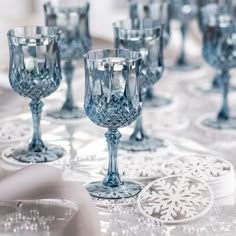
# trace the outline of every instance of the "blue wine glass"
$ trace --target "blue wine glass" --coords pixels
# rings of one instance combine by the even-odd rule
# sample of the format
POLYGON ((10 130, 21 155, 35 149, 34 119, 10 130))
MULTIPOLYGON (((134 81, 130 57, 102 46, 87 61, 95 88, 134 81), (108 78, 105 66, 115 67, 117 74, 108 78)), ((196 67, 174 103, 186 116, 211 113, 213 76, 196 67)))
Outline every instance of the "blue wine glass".
MULTIPOLYGON (((199 7, 198 16, 198 23, 200 31, 203 32, 204 26, 204 19, 209 18, 210 15, 213 15, 214 18, 214 12, 216 11, 217 5, 215 4, 219 4, 220 0, 201 0, 199 1, 198 2, 198 9, 199 7), (204 8, 204 6, 207 6, 207 5, 209 6, 204 8)), ((206 93, 221 93, 221 77, 222 71, 218 68, 216 68, 216 73, 213 79, 211 86, 206 88, 204 87, 200 90, 206 93)), ((236 88, 232 85, 229 84, 229 91, 235 91, 236 88)))
POLYGON ((219 69, 221 72, 221 76, 220 80, 222 89, 223 100, 221 108, 218 113, 217 117, 209 117, 202 121, 202 124, 205 126, 216 129, 236 129, 236 118, 230 116, 230 111, 228 103, 228 89, 230 76, 229 71, 231 68, 235 67, 236 61, 236 36, 235 19, 234 14, 235 4, 234 0, 229 0, 227 1, 220 1, 219 3, 206 5, 202 10, 206 12, 205 16, 203 20, 203 56, 207 63, 213 67, 219 69))
MULTIPOLYGON (((115 40, 115 48, 124 48, 129 49, 134 51, 138 51, 142 54, 143 58, 142 68, 140 78, 141 87, 143 96, 145 97, 147 88, 152 87, 161 77, 164 69, 163 54, 163 36, 163 26, 158 20, 146 19, 138 19, 119 21, 113 24, 115 40)), ((148 136, 144 133, 141 114, 138 119, 137 118, 135 129, 129 140, 122 142, 121 148, 126 150, 133 151, 142 151, 155 150, 158 148, 163 146, 163 141, 157 138, 148 136)))
POLYGON ((141 191, 141 187, 138 183, 130 181, 122 181, 118 172, 117 157, 117 151, 121 136, 118 128, 124 127, 136 120, 140 113, 141 109, 141 91, 139 78, 142 58, 140 53, 122 49, 105 49, 103 50, 91 51, 84 55, 85 71, 85 95, 84 108, 89 119, 97 125, 108 129, 105 135, 107 141, 109 154, 109 164, 107 174, 102 182, 90 182, 86 187, 90 194, 94 197, 104 199, 116 199, 129 198, 136 195, 141 191))
POLYGON ((165 48, 168 45, 170 36, 170 8, 169 1, 167 0, 129 0, 129 14, 131 19, 135 19, 150 18, 154 20, 158 20, 164 24, 163 35, 163 44, 165 48))
POLYGON ((91 38, 89 30, 89 3, 85 2, 69 1, 65 1, 58 5, 54 5, 50 2, 44 3, 44 9, 46 21, 46 26, 53 26, 57 27, 62 31, 60 48, 61 54, 61 59, 64 63, 63 69, 67 85, 66 99, 62 107, 59 111, 52 111, 47 114, 56 119, 77 119, 81 118, 85 116, 84 111, 75 106, 72 91, 72 84, 75 67, 74 62, 82 58, 84 53, 88 51, 91 46, 91 38))
POLYGON ((185 50, 186 38, 188 31, 189 27, 189 23, 197 16, 198 12, 198 6, 197 1, 199 0, 171 0, 171 18, 173 19, 177 19, 180 23, 180 28, 182 39, 182 41, 180 55, 178 56, 176 64, 168 68, 172 69, 170 70, 190 71, 195 70, 200 68, 200 66, 199 65, 188 62, 187 59, 185 50))
POLYGON ((7 33, 10 53, 10 68, 9 77, 11 86, 16 92, 22 96, 31 98, 30 107, 32 113, 34 133, 33 131, 33 137, 28 147, 12 148, 9 157, 12 157, 19 161, 32 163, 52 161, 59 159, 64 155, 64 149, 55 145, 45 145, 41 138, 40 122, 43 103, 40 98, 46 97, 56 91, 60 84, 61 78, 60 57, 59 48, 60 32, 57 28, 49 27, 22 27, 18 28, 12 29, 7 33))
MULTIPOLYGON (((130 18, 133 19, 149 18, 153 19, 158 20, 164 24, 163 39, 163 43, 165 48, 167 46, 169 42, 170 32, 170 8, 169 1, 167 0, 129 0, 129 10, 130 18)), ((172 103, 172 100, 166 97, 162 96, 158 96, 154 94, 152 86, 147 89, 145 100, 143 101, 146 107, 160 107, 168 105, 172 103)))

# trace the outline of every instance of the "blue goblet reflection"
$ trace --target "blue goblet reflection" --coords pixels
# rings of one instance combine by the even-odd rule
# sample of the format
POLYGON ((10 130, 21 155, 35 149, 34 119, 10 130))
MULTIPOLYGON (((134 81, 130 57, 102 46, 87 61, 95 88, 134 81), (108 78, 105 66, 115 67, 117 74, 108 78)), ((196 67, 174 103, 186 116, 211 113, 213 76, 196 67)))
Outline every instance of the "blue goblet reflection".
MULTIPOLYGON (((163 37, 163 43, 165 48, 168 45, 170 33, 170 8, 169 1, 167 0, 129 0, 129 9, 130 17, 132 20, 144 18, 150 18, 156 20, 158 20, 164 24, 163 37)), ((152 87, 149 87, 146 92, 146 96, 144 101, 143 101, 146 107, 160 107, 168 105, 172 103, 171 99, 162 96, 158 96, 154 94, 153 89, 152 87)))
POLYGON ((32 114, 34 131, 32 140, 30 143, 28 148, 20 148, 14 149, 9 153, 9 157, 13 157, 17 160, 24 162, 43 162, 52 161, 62 157, 64 153, 63 149, 54 145, 50 145, 47 147, 41 139, 40 122, 43 104, 41 98, 46 97, 53 93, 59 86, 61 78, 61 74, 59 50, 60 31, 58 29, 50 27, 24 27, 12 29, 8 33, 8 37, 10 53, 10 71, 9 73, 10 83, 13 89, 22 96, 31 98, 30 106, 32 114))
MULTIPOLYGON (((114 29, 115 41, 115 46, 118 48, 126 48, 131 50, 138 51, 142 54, 143 58, 142 68, 140 78, 141 88, 143 94, 145 97, 146 89, 154 85, 161 77, 164 69, 163 56, 163 48, 162 39, 163 28, 159 21, 150 19, 135 19, 133 20, 120 21, 113 24, 114 29)), ((140 115, 136 123, 135 129, 129 140, 122 142, 121 147, 126 150, 137 151, 154 150, 158 148, 163 145, 163 141, 157 138, 148 136, 144 133, 141 115, 140 115)))
POLYGON ((207 14, 204 19, 203 28, 203 55, 208 64, 209 64, 215 68, 218 68, 221 72, 221 82, 223 98, 222 106, 216 118, 208 118, 203 121, 202 124, 208 127, 219 129, 236 129, 236 119, 230 116, 228 101, 228 89, 230 76, 229 71, 232 68, 236 66, 236 31, 234 14, 234 10, 235 4, 233 0, 227 2, 228 4, 221 3, 223 4, 214 5, 214 9, 213 7, 208 5, 204 7, 205 10, 209 9, 214 10, 214 14, 207 14))
POLYGON ((108 129, 105 135, 107 141, 109 154, 109 164, 107 174, 102 182, 93 182, 88 184, 87 188, 91 195, 98 198, 107 199, 113 199, 128 198, 137 195, 141 190, 141 186, 137 183, 129 181, 122 181, 118 172, 117 159, 117 150, 121 135, 117 129, 126 126, 136 120, 140 113, 141 107, 141 94, 139 80, 141 60, 141 55, 140 53, 122 49, 106 49, 102 50, 89 52, 84 56, 85 68, 85 101, 84 106, 87 116, 97 125, 108 129))
POLYGON ((89 8, 89 4, 86 2, 75 3, 70 1, 60 5, 53 5, 49 2, 44 5, 46 21, 46 26, 54 26, 59 27, 62 32, 60 49, 61 53, 61 58, 64 62, 64 71, 67 87, 66 99, 60 111, 53 111, 49 113, 50 116, 59 119, 76 119, 84 117, 84 112, 74 105, 74 101, 72 93, 72 83, 75 67, 73 63, 81 58, 82 58, 83 54, 88 51, 91 45, 91 39, 89 31, 88 20, 89 8))
POLYGON ((199 68, 199 65, 196 65, 188 62, 187 59, 185 50, 186 38, 188 32, 189 24, 197 15, 198 11, 198 7, 197 0, 171 0, 171 17, 177 19, 180 23, 180 28, 182 39, 181 49, 180 54, 177 59, 176 65, 175 65, 169 68, 171 69, 185 71, 191 71, 199 68))

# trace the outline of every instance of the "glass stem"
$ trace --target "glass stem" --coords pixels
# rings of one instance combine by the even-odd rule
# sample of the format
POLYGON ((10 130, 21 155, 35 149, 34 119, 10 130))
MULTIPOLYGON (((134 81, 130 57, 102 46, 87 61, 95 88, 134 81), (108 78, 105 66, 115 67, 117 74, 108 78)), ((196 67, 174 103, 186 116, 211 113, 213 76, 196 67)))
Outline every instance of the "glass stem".
POLYGON ((229 114, 228 97, 228 89, 230 76, 228 71, 226 70, 222 70, 221 73, 221 84, 223 99, 222 106, 220 112, 218 114, 218 120, 225 120, 229 119, 229 114))
POLYGON ((113 187, 117 187, 123 184, 123 182, 122 182, 118 171, 117 158, 118 149, 118 145, 120 141, 121 136, 120 132, 116 129, 109 129, 105 134, 106 140, 108 145, 109 157, 109 162, 108 171, 106 176, 103 181, 103 184, 106 186, 113 187))
POLYGON ((74 69, 74 67, 72 63, 72 61, 69 61, 65 62, 64 68, 63 68, 66 80, 67 86, 66 100, 62 108, 64 110, 69 110, 69 111, 73 110, 74 106, 72 91, 72 81, 75 67, 74 69))
POLYGON ((187 23, 182 23, 180 30, 181 32, 182 38, 182 42, 180 55, 177 62, 178 65, 185 65, 187 64, 186 61, 185 48, 186 36, 188 28, 188 27, 187 23))
POLYGON ((33 130, 33 136, 32 140, 29 145, 28 150, 34 152, 41 152, 45 150, 46 148, 41 138, 41 134, 40 125, 43 102, 38 99, 32 99, 32 100, 29 105, 32 113, 33 125, 34 132, 33 130))
POLYGON ((145 99, 150 100, 152 100, 154 96, 153 89, 154 88, 150 87, 148 89, 147 87, 146 95, 145 99))
POLYGON ((221 87, 221 74, 222 74, 221 70, 217 70, 217 71, 213 80, 212 84, 212 88, 216 88, 216 89, 221 87))
POLYGON ((136 141, 140 141, 144 140, 146 136, 143 129, 142 116, 142 111, 136 121, 135 125, 135 129, 130 138, 130 140, 136 141))

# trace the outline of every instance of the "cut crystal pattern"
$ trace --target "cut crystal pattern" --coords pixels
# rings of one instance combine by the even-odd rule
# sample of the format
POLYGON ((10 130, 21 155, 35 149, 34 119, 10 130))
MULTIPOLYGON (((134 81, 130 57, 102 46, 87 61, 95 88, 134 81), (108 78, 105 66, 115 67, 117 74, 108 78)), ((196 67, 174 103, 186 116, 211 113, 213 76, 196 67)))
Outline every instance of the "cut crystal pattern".
POLYGON ((88 72, 89 72, 86 76, 86 92, 85 105, 84 105, 86 113, 91 120, 96 124, 103 127, 115 129, 129 125, 131 123, 139 116, 141 108, 141 100, 140 95, 138 89, 139 84, 137 84, 136 73, 134 68, 129 68, 129 66, 121 63, 125 63, 122 58, 121 62, 116 64, 114 58, 108 58, 112 61, 106 64, 98 65, 95 69, 93 65, 89 65, 88 72), (114 64, 113 67, 109 68, 109 63, 114 64))
POLYGON ((135 109, 132 104, 131 101, 123 97, 120 98, 115 96, 111 96, 109 103, 107 102, 108 98, 104 96, 102 97, 98 96, 94 96, 92 104, 87 106, 86 110, 87 114, 94 123, 101 126, 106 127, 119 128, 128 125, 138 117, 140 110, 141 109, 135 109))
POLYGON ((138 204, 139 208, 143 214, 158 221, 161 221, 165 223, 182 223, 190 221, 195 219, 203 215, 209 211, 213 203, 213 195, 210 189, 207 184, 197 179, 192 177, 178 176, 171 176, 162 178, 151 183, 145 188, 139 196, 138 200, 138 204))
MULTIPOLYGON (((41 73, 38 72, 40 65, 39 65, 33 69, 35 70, 30 71, 25 68, 21 69, 23 68, 13 67, 10 71, 10 81, 11 85, 17 93, 18 93, 22 96, 29 97, 33 99, 39 99, 43 97, 45 97, 51 94, 55 91, 56 91, 60 84, 61 72, 60 67, 56 66, 55 66, 51 68, 44 68, 39 72, 41 73)), ((45 62, 43 62, 43 66, 45 62)))
POLYGON ((117 187, 111 187, 103 185, 103 183, 101 182, 95 182, 89 183, 86 187, 89 192, 91 196, 98 198, 104 199, 108 199, 115 200, 128 198, 133 197, 137 195, 141 192, 142 188, 140 184, 135 182, 132 182, 124 181, 123 184, 117 187))

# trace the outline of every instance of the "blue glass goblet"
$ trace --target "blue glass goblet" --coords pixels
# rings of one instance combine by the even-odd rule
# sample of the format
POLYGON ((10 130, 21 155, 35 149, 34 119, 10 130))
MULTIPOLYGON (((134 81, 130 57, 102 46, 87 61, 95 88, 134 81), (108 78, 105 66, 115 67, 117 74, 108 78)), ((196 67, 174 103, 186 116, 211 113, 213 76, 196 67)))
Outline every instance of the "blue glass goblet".
MULTIPOLYGON (((130 18, 134 20, 134 19, 149 18, 153 19, 158 20, 164 24, 163 40, 164 48, 168 45, 170 33, 170 8, 169 1, 167 0, 129 0, 129 8, 130 18)), ((168 105, 172 103, 172 100, 166 97, 160 96, 155 95, 151 86, 147 90, 145 100, 143 101, 146 107, 160 107, 168 105)))
MULTIPOLYGON (((115 48, 124 48, 129 49, 134 51, 138 51, 142 54, 143 58, 142 68, 140 78, 141 87, 143 96, 145 97, 147 89, 155 84, 161 77, 164 69, 163 56, 163 46, 162 39, 163 27, 158 20, 154 20, 150 19, 137 19, 120 21, 113 24, 114 29, 115 41, 115 48)), ((148 136, 144 133, 141 114, 138 119, 137 118, 135 129, 133 133, 128 141, 123 141, 121 147, 123 149, 133 151, 140 151, 155 150, 158 148, 163 146, 163 141, 157 138, 148 136)))
POLYGON ((177 19, 180 23, 181 24, 180 28, 182 39, 181 50, 177 60, 176 65, 174 65, 170 67, 169 68, 173 70, 188 71, 199 69, 200 67, 199 65, 188 62, 187 59, 185 50, 186 38, 188 32, 189 24, 197 15, 198 13, 198 9, 197 0, 171 0, 171 17, 177 19))
POLYGON ((65 63, 63 68, 67 86, 66 99, 61 109, 62 110, 49 112, 48 115, 54 118, 59 119, 77 119, 81 118, 85 116, 84 112, 76 106, 74 105, 74 101, 72 93, 72 83, 75 67, 73 62, 75 62, 81 58, 82 58, 83 54, 88 51, 91 45, 91 39, 89 29, 89 3, 85 2, 69 1, 67 2, 61 2, 65 4, 57 5, 53 5, 49 2, 44 4, 44 8, 47 26, 56 26, 62 31, 60 48, 61 54, 61 60, 65 63))
MULTIPOLYGON (((221 108, 216 118, 212 117, 203 120, 202 124, 205 126, 216 129, 236 129, 236 118, 230 116, 230 111, 228 103, 228 89, 230 76, 229 71, 231 68, 235 67, 236 63, 236 30, 234 14, 235 4, 233 0, 231 1, 227 1, 227 4, 221 2, 221 4, 215 5, 215 10, 214 14, 210 14, 204 19, 203 30, 203 56, 207 63, 215 68, 218 68, 221 72, 221 78, 220 78, 222 90, 223 100, 221 108)), ((209 8, 208 4, 205 8, 209 8)))
POLYGON ((60 84, 61 78, 60 57, 59 48, 60 32, 57 28, 49 27, 24 27, 12 29, 8 33, 8 38, 10 54, 10 70, 9 75, 11 87, 19 94, 22 96, 31 98, 30 106, 32 114, 34 131, 33 133, 33 137, 27 149, 26 147, 21 148, 11 149, 9 156, 14 158, 19 161, 32 163, 52 161, 61 158, 64 154, 64 149, 54 145, 50 145, 46 146, 42 140, 41 137, 40 123, 43 104, 41 98, 46 97, 56 91, 60 84))
MULTIPOLYGON (((198 24, 201 32, 203 33, 204 27, 205 22, 208 22, 210 18, 211 17, 215 17, 215 16, 217 12, 218 5, 220 2, 220 0, 203 0, 198 2, 199 7, 198 16, 198 24)), ((207 88, 200 88, 203 92, 210 93, 221 93, 221 80, 222 70, 218 68, 216 68, 216 73, 213 79, 211 86, 207 88)), ((235 91, 236 88, 233 86, 229 84, 229 91, 235 91)))
POLYGON ((170 8, 169 1, 167 0, 129 0, 129 14, 131 19, 135 19, 150 18, 154 20, 158 20, 164 24, 163 35, 163 44, 165 48, 168 45, 170 36, 170 8))
POLYGON ((136 195, 141 191, 141 187, 138 183, 130 181, 122 181, 118 172, 117 157, 117 150, 121 135, 117 128, 127 126, 137 119, 141 110, 141 94, 139 80, 141 61, 141 55, 140 53, 122 49, 105 49, 101 50, 88 52, 84 57, 85 67, 85 100, 84 107, 87 115, 95 124, 108 129, 105 135, 107 141, 109 154, 109 164, 107 174, 102 182, 93 182, 86 185, 87 189, 92 196, 103 199, 114 199, 129 198, 136 195))

